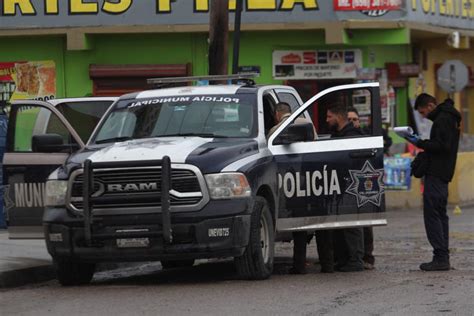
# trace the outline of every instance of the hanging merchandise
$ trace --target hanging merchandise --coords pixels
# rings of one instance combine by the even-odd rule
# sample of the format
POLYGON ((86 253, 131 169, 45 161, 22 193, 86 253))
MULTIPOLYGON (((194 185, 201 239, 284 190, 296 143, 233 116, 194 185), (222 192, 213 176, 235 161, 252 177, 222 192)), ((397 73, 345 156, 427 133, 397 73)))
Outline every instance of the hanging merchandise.
POLYGON ((395 122, 394 123, 395 119, 396 101, 396 93, 394 88, 392 87, 394 86, 389 85, 388 90, 388 104, 389 122, 391 121, 392 126, 394 126, 395 122))
POLYGON ((382 119, 382 123, 386 123, 390 122, 390 113, 388 101, 388 82, 387 71, 384 69, 382 69, 378 80, 380 85, 380 100, 382 119))

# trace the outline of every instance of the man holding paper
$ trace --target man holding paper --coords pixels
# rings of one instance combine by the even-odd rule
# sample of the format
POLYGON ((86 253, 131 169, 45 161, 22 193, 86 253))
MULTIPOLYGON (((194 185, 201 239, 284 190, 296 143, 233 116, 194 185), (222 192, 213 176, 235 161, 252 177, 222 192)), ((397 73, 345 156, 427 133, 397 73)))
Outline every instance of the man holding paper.
POLYGON ((424 179, 423 207, 424 211, 424 220, 427 237, 433 249, 433 258, 431 262, 421 264, 420 269, 426 271, 450 270, 449 251, 449 218, 447 214, 448 184, 452 179, 455 169, 460 133, 461 114, 455 109, 452 99, 448 99, 438 105, 434 96, 423 93, 418 96, 415 102, 415 109, 425 118, 429 119, 434 122, 428 140, 420 140, 417 135, 407 132, 406 139, 425 151, 428 157, 429 163, 424 179))

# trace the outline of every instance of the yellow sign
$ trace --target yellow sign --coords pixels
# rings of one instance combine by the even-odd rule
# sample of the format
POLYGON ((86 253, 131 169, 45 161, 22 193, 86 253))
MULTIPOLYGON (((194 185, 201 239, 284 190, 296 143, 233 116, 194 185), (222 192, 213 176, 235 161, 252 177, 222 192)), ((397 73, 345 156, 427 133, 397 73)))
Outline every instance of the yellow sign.
MULTIPOLYGON (((112 14, 122 14, 127 12, 133 5, 133 0, 104 0, 101 7, 98 0, 93 0, 86 2, 83 0, 44 0, 44 15, 57 15, 60 10, 60 6, 67 6, 70 15, 97 14, 101 12, 112 14)), ((306 10, 319 10, 318 0, 247 0, 247 11, 289 11, 299 6, 306 10)), ((0 0, 3 4, 2 14, 5 16, 26 15, 37 15, 39 11, 32 0, 0 0)), ((168 13, 172 12, 173 0, 155 0, 155 8, 157 13, 168 13)), ((209 12, 209 0, 194 0, 194 7, 196 12, 209 12)), ((236 10, 236 0, 229 0, 229 9, 236 10)))
POLYGON ((411 0, 411 6, 413 11, 421 11, 426 14, 436 15, 439 11, 439 15, 449 17, 461 18, 466 19, 474 19, 474 0, 411 0))

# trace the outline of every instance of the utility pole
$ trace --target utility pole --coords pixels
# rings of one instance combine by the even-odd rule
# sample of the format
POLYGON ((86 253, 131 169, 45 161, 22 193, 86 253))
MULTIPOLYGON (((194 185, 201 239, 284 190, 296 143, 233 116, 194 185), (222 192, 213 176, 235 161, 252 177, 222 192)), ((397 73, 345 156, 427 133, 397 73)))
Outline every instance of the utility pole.
POLYGON ((236 7, 235 15, 233 41, 233 60, 232 73, 234 74, 238 74, 239 68, 239 61, 240 41, 241 19, 243 4, 243 0, 237 0, 236 7))
POLYGON ((209 67, 209 75, 224 75, 228 74, 228 42, 229 20, 229 0, 210 0, 210 21, 209 44, 209 51, 208 55, 209 67))

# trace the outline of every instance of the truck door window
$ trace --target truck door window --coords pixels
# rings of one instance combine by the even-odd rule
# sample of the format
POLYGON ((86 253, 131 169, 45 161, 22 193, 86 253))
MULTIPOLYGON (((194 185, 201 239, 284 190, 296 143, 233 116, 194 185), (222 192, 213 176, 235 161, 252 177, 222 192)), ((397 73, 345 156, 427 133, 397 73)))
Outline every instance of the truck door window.
MULTIPOLYGON (((87 142, 95 127, 113 101, 95 101, 67 102, 58 104, 56 107, 64 116, 79 135, 84 142, 87 142)), ((64 127, 60 121, 56 116, 52 116, 48 122, 47 133, 54 133, 62 135, 66 144, 68 135, 63 134, 59 131, 64 131, 62 128, 64 127)))
POLYGON ((289 104, 291 108, 292 112, 294 112, 300 105, 298 101, 294 95, 290 93, 284 92, 278 92, 277 94, 280 102, 284 102, 289 104))
POLYGON ((265 135, 267 135, 270 129, 275 125, 276 125, 275 118, 275 107, 276 103, 272 96, 270 94, 266 94, 264 95, 263 96, 263 105, 264 119, 264 123, 265 135))
POLYGON ((348 89, 346 90, 341 90, 330 93, 322 97, 308 108, 309 112, 318 135, 318 140, 323 140, 336 137, 339 138, 373 136, 372 119, 372 96, 369 89, 348 89), (357 131, 348 133, 337 130, 348 124, 352 124, 357 131))
POLYGON ((67 144, 71 143, 71 139, 73 138, 67 128, 60 122, 58 118, 47 109, 28 105, 23 106, 19 106, 15 112, 11 117, 15 120, 14 129, 13 131, 9 131, 8 139, 10 144, 8 150, 11 152, 32 152, 32 136, 36 135, 47 134, 46 126, 51 119, 55 119, 56 124, 53 122, 51 126, 51 133, 62 135, 66 145, 67 144))
POLYGON ((331 135, 339 135, 338 137, 353 137, 356 135, 348 136, 342 136, 335 131, 336 127, 330 122, 332 118, 328 118, 328 115, 334 116, 335 112, 338 107, 343 109, 343 113, 336 113, 344 116, 343 120, 348 124, 352 124, 357 129, 361 132, 361 136, 372 136, 372 111, 371 106, 372 97, 370 91, 366 89, 356 89, 354 90, 342 90, 328 94, 318 101, 317 108, 312 111, 314 116, 316 113, 318 117, 318 132, 331 135))
MULTIPOLYGON (((300 104, 295 95, 289 92, 277 92, 278 98, 279 98, 279 102, 284 102, 289 104, 291 108, 292 113, 300 107, 300 104)), ((303 118, 308 117, 307 111, 304 112, 304 114, 300 115, 299 118, 303 118)))

